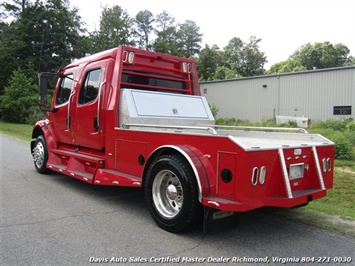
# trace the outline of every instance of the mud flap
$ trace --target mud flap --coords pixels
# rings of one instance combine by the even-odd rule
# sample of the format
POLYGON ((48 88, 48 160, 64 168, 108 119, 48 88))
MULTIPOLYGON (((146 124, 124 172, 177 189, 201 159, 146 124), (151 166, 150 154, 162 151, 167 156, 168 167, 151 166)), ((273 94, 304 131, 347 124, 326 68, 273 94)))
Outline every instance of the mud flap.
POLYGON ((239 224, 239 216, 237 213, 221 211, 219 210, 207 207, 204 207, 204 217, 203 228, 205 233, 216 233, 221 232, 236 226, 239 224))

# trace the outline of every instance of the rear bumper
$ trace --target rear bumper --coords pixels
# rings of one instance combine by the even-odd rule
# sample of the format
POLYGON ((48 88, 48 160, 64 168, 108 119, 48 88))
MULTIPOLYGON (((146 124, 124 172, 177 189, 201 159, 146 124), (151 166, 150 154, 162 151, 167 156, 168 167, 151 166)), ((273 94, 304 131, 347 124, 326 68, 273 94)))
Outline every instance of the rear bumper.
POLYGON ((249 198, 247 203, 243 202, 239 202, 227 199, 212 196, 204 197, 202 200, 202 205, 224 211, 235 212, 244 212, 252 210, 263 207, 273 207, 290 208, 295 207, 306 204, 313 200, 321 198, 326 196, 326 189, 306 189, 304 190, 294 191, 292 197, 273 196, 258 200, 253 201, 249 198))

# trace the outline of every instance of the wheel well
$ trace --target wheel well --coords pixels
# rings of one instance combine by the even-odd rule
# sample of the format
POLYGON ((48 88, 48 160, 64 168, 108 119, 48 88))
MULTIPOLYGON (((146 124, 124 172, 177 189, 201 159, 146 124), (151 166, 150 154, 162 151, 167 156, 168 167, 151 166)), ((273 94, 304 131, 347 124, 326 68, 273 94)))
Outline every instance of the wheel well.
POLYGON ((149 167, 154 160, 160 156, 169 154, 174 155, 178 155, 178 154, 182 155, 177 150, 170 147, 163 147, 153 152, 148 159, 145 165, 144 172, 143 170, 142 183, 144 184, 146 174, 149 168, 149 167))
POLYGON ((36 126, 33 130, 32 134, 32 138, 36 138, 40 135, 44 135, 44 133, 42 129, 40 128, 42 127, 36 126))
POLYGON ((185 154, 184 155, 184 151, 180 150, 180 148, 176 146, 166 146, 158 149, 153 152, 149 157, 145 165, 142 178, 142 183, 144 187, 147 172, 150 166, 155 159, 163 155, 178 155, 182 156, 183 159, 187 161, 187 162, 191 168, 195 175, 196 181, 198 185, 199 200, 201 201, 202 195, 202 189, 198 174, 195 168, 191 163, 188 158, 189 155, 185 154))

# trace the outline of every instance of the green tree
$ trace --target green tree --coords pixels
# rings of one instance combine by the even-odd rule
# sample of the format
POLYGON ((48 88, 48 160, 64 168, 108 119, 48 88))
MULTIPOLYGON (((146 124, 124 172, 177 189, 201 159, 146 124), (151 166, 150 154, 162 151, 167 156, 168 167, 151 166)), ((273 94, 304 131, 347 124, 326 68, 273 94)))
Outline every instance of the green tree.
POLYGON ((215 74, 218 67, 222 65, 222 50, 221 52, 217 45, 213 45, 212 47, 206 44, 204 48, 200 51, 198 58, 196 59, 196 63, 199 75, 199 78, 201 81, 212 80, 215 78, 215 74))
POLYGON ((236 78, 237 77, 235 72, 236 71, 225 66, 221 66, 217 67, 217 68, 213 78, 215 80, 220 80, 236 78))
POLYGON ((127 11, 116 5, 112 7, 104 7, 102 13, 100 20, 100 28, 97 34, 96 38, 97 38, 96 42, 98 50, 104 50, 116 47, 119 45, 130 45, 134 46, 133 34, 133 30, 131 26, 133 23, 133 19, 128 15, 127 11))
POLYGON ((30 110, 36 105, 38 97, 37 94, 38 87, 33 79, 26 76, 24 71, 20 68, 12 72, 13 74, 10 79, 9 86, 5 87, 4 94, 0 96, 0 116, 3 121, 19 123, 26 123, 28 118, 30 114, 30 110))
POLYGON ((267 61, 266 58, 265 53, 259 50, 259 44, 261 40, 256 38, 255 36, 251 36, 248 43, 244 43, 240 38, 235 37, 230 40, 228 44, 224 49, 224 58, 226 63, 225 66, 230 69, 234 69, 237 76, 245 77, 259 75, 263 75, 265 72, 264 65, 267 61))
POLYGON ((186 20, 184 23, 179 25, 179 31, 178 29, 180 40, 181 40, 182 52, 183 56, 189 58, 189 57, 200 53, 202 39, 202 35, 203 34, 199 33, 200 29, 194 21, 186 20))
POLYGON ((12 71, 19 67, 23 68, 26 65, 33 64, 37 72, 50 71, 56 71, 59 67, 67 64, 74 58, 82 57, 83 52, 80 46, 80 39, 78 33, 84 32, 80 18, 77 13, 78 9, 69 9, 69 0, 49 0, 45 1, 26 2, 25 8, 16 7, 16 0, 14 4, 3 12, 14 19, 7 25, 2 24, 0 48, 0 75, 2 78, 0 86, 0 92, 8 84, 8 80, 11 75, 12 71))
POLYGON ((180 56, 182 56, 181 48, 180 37, 179 33, 175 24, 175 18, 173 17, 165 11, 157 15, 155 19, 156 24, 155 33, 157 37, 153 43, 153 50, 157 52, 165 53, 180 56))
POLYGON ((167 39, 168 33, 167 35, 167 30, 172 27, 175 27, 175 18, 165 11, 163 11, 163 12, 157 15, 155 19, 156 24, 158 29, 155 29, 155 32, 158 36, 159 34, 164 41, 166 37, 167 39))
POLYGON ((334 45, 329 42, 325 42, 321 43, 317 43, 313 44, 308 43, 304 45, 299 48, 285 61, 280 62, 273 65, 271 67, 267 74, 273 74, 280 73, 301 71, 317 69, 337 67, 351 65, 355 64, 355 61, 353 57, 349 55, 350 49, 349 51, 348 47, 342 44, 336 44, 334 45))
POLYGON ((316 43, 314 44, 308 43, 302 46, 294 52, 290 57, 300 61, 301 63, 307 70, 327 68, 344 66, 348 64, 351 59, 349 55, 350 49, 342 44, 336 44, 334 45, 329 42, 325 42, 321 43, 316 43))
POLYGON ((276 74, 290 72, 304 71, 307 70, 305 66, 304 67, 300 61, 300 60, 294 58, 290 58, 285 61, 280 62, 273 65, 270 68, 267 72, 267 74, 276 74))
POLYGON ((148 10, 143 10, 145 11, 141 11, 136 15, 135 20, 135 24, 137 28, 136 32, 136 36, 138 39, 137 44, 138 42, 139 47, 145 49, 151 49, 150 36, 154 29, 153 27, 154 17, 152 13, 148 10))
POLYGON ((4 92, 4 87, 8 85, 9 79, 13 70, 19 65, 19 63, 16 57, 16 50, 20 48, 24 44, 18 41, 17 36, 13 34, 14 27, 5 23, 1 23, 0 44, 0 95, 4 92))

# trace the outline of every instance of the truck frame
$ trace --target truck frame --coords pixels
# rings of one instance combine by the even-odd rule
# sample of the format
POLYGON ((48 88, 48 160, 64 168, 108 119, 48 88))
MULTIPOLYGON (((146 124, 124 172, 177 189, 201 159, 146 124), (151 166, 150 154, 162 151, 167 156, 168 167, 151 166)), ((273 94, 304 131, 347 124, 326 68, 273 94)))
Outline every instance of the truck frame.
MULTIPOLYGON (((58 78, 51 104, 45 118, 34 125, 31 146, 35 169, 42 174, 55 171, 94 185, 111 186, 142 187, 149 212, 156 224, 167 231, 179 232, 188 230, 203 220, 205 230, 220 227, 214 223, 230 219, 235 224, 235 214, 267 206, 290 208, 304 205, 313 200, 325 197, 327 190, 333 187, 334 143, 320 135, 308 133, 305 129, 285 128, 234 127, 216 125, 207 101, 201 94, 194 60, 124 46, 120 46, 77 60, 57 72, 58 78)), ((46 105, 47 85, 47 76, 44 72, 40 77, 41 105, 46 105)))

